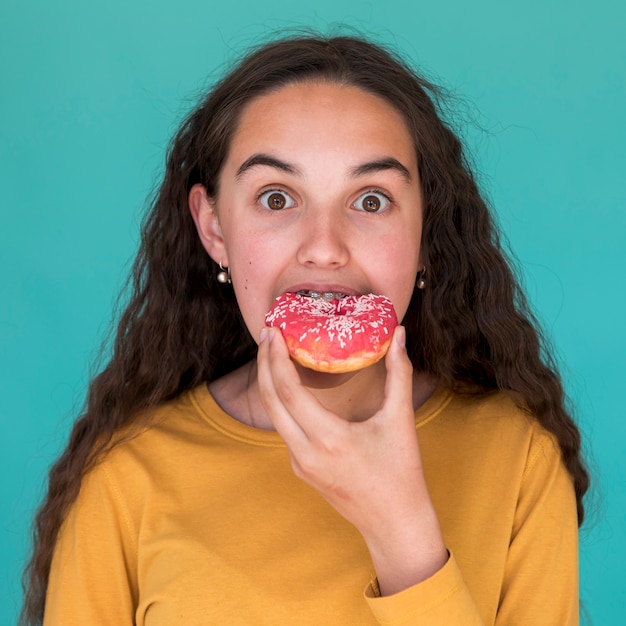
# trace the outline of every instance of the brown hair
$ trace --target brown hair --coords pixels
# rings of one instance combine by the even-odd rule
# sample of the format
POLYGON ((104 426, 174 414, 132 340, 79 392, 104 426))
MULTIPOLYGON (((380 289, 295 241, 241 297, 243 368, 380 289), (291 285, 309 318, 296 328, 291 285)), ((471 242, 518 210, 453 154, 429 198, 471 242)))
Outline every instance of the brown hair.
POLYGON ((48 493, 35 519, 33 556, 25 573, 26 596, 20 623, 39 624, 42 619, 51 560, 60 525, 77 495, 83 477, 99 456, 116 443, 116 434, 136 421, 142 410, 164 402, 201 383, 218 378, 255 357, 256 346, 243 323, 233 292, 216 283, 217 266, 212 263, 201 245, 188 209, 188 192, 195 183, 202 183, 210 196, 217 192, 218 178, 243 106, 252 99, 296 81, 323 80, 358 87, 383 98, 402 114, 414 139, 425 205, 422 256, 428 271, 428 288, 415 291, 405 318, 409 353, 415 367, 435 375, 443 385, 479 395, 498 389, 509 393, 559 440, 564 462, 574 480, 580 524, 584 515, 582 498, 588 487, 588 475, 580 456, 580 435, 564 405, 564 394, 558 373, 502 250, 488 207, 482 197, 459 141, 438 112, 438 89, 415 74, 402 60, 380 46, 355 37, 325 37, 315 35, 278 40, 256 49, 220 81, 184 122, 169 147, 165 176, 142 226, 142 239, 131 277, 129 302, 119 321, 110 361, 89 387, 84 412, 74 425, 67 448, 50 472, 48 493))

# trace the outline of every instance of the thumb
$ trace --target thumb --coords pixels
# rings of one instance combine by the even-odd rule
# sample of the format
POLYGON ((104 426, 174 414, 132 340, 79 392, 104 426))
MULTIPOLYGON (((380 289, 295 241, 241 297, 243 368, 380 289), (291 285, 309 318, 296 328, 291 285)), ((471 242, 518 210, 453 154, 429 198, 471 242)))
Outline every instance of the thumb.
POLYGON ((385 386, 385 406, 395 411, 409 409, 413 412, 413 367, 406 350, 406 329, 399 324, 394 331, 388 352, 385 358, 385 363, 387 371, 387 376, 385 386))

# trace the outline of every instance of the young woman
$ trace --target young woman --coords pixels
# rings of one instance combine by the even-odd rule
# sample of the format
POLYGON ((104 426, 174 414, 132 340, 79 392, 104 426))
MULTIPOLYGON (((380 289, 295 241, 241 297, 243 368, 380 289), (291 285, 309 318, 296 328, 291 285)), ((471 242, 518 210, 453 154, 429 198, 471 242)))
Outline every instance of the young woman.
POLYGON ((37 517, 34 554, 28 570, 23 624, 203 625, 208 624, 559 624, 577 624, 577 530, 589 478, 580 457, 580 433, 565 410, 561 383, 498 243, 498 237, 456 137, 437 114, 435 90, 392 54, 356 37, 304 37, 273 42, 251 53, 209 93, 183 124, 170 147, 163 183, 147 218, 133 276, 133 295, 120 321, 112 359, 90 386, 85 412, 76 423, 67 449, 51 471, 48 496, 37 517), (401 320, 384 360, 349 374, 314 372, 291 361, 280 331, 265 327, 265 315, 277 296, 289 292, 388 296, 401 320))

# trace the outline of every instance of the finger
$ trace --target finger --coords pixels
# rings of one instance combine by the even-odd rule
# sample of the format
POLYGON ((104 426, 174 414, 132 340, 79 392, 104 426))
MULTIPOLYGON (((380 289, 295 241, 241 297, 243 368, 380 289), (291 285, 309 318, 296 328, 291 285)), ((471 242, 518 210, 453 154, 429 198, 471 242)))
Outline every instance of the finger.
POLYGON ((302 385, 294 364, 290 357, 282 333, 271 327, 268 331, 268 344, 267 361, 268 367, 276 393, 280 400, 284 404, 293 404, 294 398, 298 398, 303 390, 302 385))
POLYGON ((288 350, 281 333, 274 329, 274 336, 268 348, 268 363, 276 395, 293 420, 298 424, 308 439, 316 441, 331 434, 336 426, 338 418, 324 407, 309 389, 302 385, 300 378, 294 364, 290 359, 288 350))
POLYGON ((406 335, 405 327, 399 325, 395 329, 389 349, 385 359, 385 363, 387 370, 387 376, 385 386, 385 401, 383 407, 393 412, 404 411, 408 409, 413 413, 413 366, 407 354, 405 343, 406 335))
MULTIPOLYGON (((270 351, 273 343, 280 344, 280 334, 274 328, 264 328, 261 332, 257 358, 259 391, 262 404, 276 430, 282 437, 288 445, 293 445, 307 437, 285 406, 278 393, 274 376, 274 372, 277 367, 276 361, 289 360, 282 352, 279 344, 278 350, 274 349, 270 356, 270 351)), ((285 366, 281 367, 283 377, 281 385, 300 383, 298 381, 283 382, 291 377, 284 372, 285 366)), ((294 369, 293 373, 297 380, 297 374, 294 369)))

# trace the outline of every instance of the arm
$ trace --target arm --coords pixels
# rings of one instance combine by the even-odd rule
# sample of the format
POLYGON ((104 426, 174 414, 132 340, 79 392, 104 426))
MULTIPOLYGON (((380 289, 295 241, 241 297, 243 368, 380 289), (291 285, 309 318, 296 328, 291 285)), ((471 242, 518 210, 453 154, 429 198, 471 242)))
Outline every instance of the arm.
POLYGON ((117 494, 106 475, 106 461, 102 461, 83 478, 79 495, 70 510, 61 528, 54 554, 47 593, 43 626, 94 626, 103 625, 130 626, 134 624, 134 607, 137 599, 136 560, 135 546, 124 511, 117 499, 117 494))
MULTIPOLYGON (((572 481, 562 462, 559 447, 550 435, 534 424, 525 448, 525 463, 520 481, 511 482, 509 488, 516 491, 516 503, 510 530, 510 541, 502 549, 502 567, 494 567, 490 576, 479 583, 495 587, 487 593, 497 593, 493 604, 478 604, 484 623, 499 626, 515 626, 520 623, 536 626, 578 626, 578 604, 577 521, 576 504, 572 481)), ((449 563, 429 580, 388 598, 376 598, 370 589, 365 595, 371 609, 381 623, 411 625, 477 624, 482 623, 471 611, 471 597, 452 555, 449 563)), ((470 562, 463 573, 475 592, 479 591, 470 562)), ((490 508, 497 515, 498 506, 492 502, 490 508)), ((483 532, 490 533, 487 526, 483 532)))
MULTIPOLYGON (((474 582, 472 568, 461 573, 453 554, 443 567, 436 567, 430 576, 422 577, 410 568, 416 563, 412 549, 421 539, 408 539, 406 553, 402 543, 395 543, 398 519, 410 525, 405 538, 415 531, 429 533, 430 502, 421 471, 421 462, 399 446, 399 453, 393 461, 380 457, 380 449, 394 448, 382 426, 386 418, 377 414, 346 436, 341 423, 339 433, 326 440, 325 433, 333 433, 334 421, 321 406, 312 401, 282 363, 281 341, 262 342, 259 352, 259 384, 265 388, 264 403, 289 448, 295 473, 313 486, 364 535, 377 575, 381 582, 380 595, 370 586, 366 591, 366 600, 379 623, 430 626, 456 624, 476 626, 485 623, 507 626, 529 622, 540 626, 573 626, 578 623, 577 555, 577 527, 575 499, 571 480, 561 461, 559 446, 536 423, 513 454, 524 454, 523 477, 509 486, 519 491, 514 499, 510 542, 502 546, 502 563, 481 584, 490 585, 481 596, 495 598, 490 607, 478 605, 469 590, 474 582), (368 431, 362 425, 374 423, 380 418, 375 450, 365 447, 362 464, 356 451, 360 446, 352 438, 367 437, 368 431), (414 509, 393 498, 408 494, 423 496, 425 523, 404 513, 414 509), (385 551, 385 537, 389 528, 389 548, 382 561, 376 559, 378 549, 385 551), (389 512, 401 511, 387 524, 384 515, 385 506, 389 512), (408 480, 412 470, 420 476, 416 483, 408 480), (391 586, 382 581, 391 572, 391 586), (395 489, 395 482, 403 482, 401 489, 395 489), (394 566, 400 575, 393 580, 394 566), (463 573, 471 585, 465 584, 463 573)), ((397 349, 388 356, 388 378, 396 381, 404 375, 392 360, 399 355, 397 349)), ((401 419, 386 422, 408 440, 413 442, 401 419)), ((390 407, 389 396, 403 391, 389 386, 385 405, 390 407)))
POLYGON ((578 573, 578 532, 576 502, 572 481, 561 460, 561 453, 555 440, 543 431, 534 432, 519 494, 511 540, 505 566, 501 596, 496 625, 501 626, 522 623, 550 626, 577 626, 579 622, 578 573))
MULTIPOLYGON (((263 403, 275 427, 287 444, 295 473, 312 486, 340 513, 358 529, 368 546, 382 596, 394 596, 408 589, 422 588, 429 597, 417 605, 411 602, 412 618, 423 624, 447 623, 438 621, 424 621, 426 605, 433 604, 433 581, 445 598, 459 585, 460 575, 454 561, 449 562, 438 521, 425 482, 415 427, 412 399, 412 367, 405 352, 403 329, 397 331, 386 358, 387 376, 383 406, 370 418, 362 422, 348 422, 327 411, 306 388, 302 387, 279 333, 270 329, 259 347, 259 382, 263 403)), ((473 602, 466 590, 458 596, 459 615, 476 615, 476 620, 462 623, 481 625, 473 602)), ((386 606, 398 604, 397 599, 380 598, 369 601, 375 613, 381 612, 380 620, 385 621, 386 606)))

